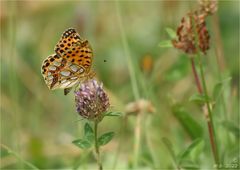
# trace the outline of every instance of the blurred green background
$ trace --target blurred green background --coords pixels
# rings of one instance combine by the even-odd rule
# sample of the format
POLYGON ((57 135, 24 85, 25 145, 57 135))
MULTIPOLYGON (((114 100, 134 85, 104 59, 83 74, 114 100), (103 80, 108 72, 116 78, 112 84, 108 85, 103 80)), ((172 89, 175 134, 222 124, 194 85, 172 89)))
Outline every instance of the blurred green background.
MULTIPOLYGON (((77 121, 81 118, 76 114, 73 92, 64 97, 62 90, 50 91, 46 86, 40 71, 42 62, 46 57, 54 52, 54 47, 64 30, 71 27, 75 28, 83 38, 88 39, 93 49, 94 55, 93 69, 97 72, 98 80, 102 81, 111 99, 111 110, 125 112, 126 105, 135 100, 129 72, 129 67, 134 70, 134 78, 136 79, 139 96, 151 102, 156 111, 156 113, 143 115, 144 120, 140 122, 142 131, 139 155, 139 169, 168 169, 175 168, 171 156, 162 139, 166 138, 171 142, 175 154, 179 154, 197 138, 201 138, 205 145, 195 154, 194 165, 201 169, 214 166, 205 119, 200 105, 189 101, 190 96, 197 92, 191 70, 189 58, 180 51, 173 48, 162 48, 158 47, 158 43, 169 38, 165 30, 168 26, 176 31, 182 17, 190 10, 198 6, 198 1, 122 1, 118 2, 114 1, 1 1, 0 15, 1 27, 1 169, 9 169, 30 168, 23 161, 29 162, 39 168, 56 169, 70 168, 89 169, 96 168, 94 156, 87 151, 82 151, 71 143, 74 139, 81 137, 84 121, 77 121), (14 154, 8 153, 6 146, 12 150, 14 154), (181 107, 176 109, 175 104, 181 107)), ((206 21, 211 36, 210 49, 207 56, 203 58, 209 94, 212 95, 216 84, 226 78, 231 77, 231 81, 226 81, 221 88, 221 99, 214 102, 214 119, 221 160, 224 165, 229 164, 239 158, 239 35, 239 1, 220 1, 216 16, 219 20, 220 42, 216 39, 217 35, 214 29, 214 19, 210 18, 206 21), (220 69, 217 62, 215 50, 221 43, 224 59, 220 69)), ((104 131, 114 131, 116 134, 113 141, 101 148, 103 165, 107 169, 132 169, 134 137, 137 116, 130 116, 126 119, 120 118, 105 118, 100 126, 100 133, 104 131)))

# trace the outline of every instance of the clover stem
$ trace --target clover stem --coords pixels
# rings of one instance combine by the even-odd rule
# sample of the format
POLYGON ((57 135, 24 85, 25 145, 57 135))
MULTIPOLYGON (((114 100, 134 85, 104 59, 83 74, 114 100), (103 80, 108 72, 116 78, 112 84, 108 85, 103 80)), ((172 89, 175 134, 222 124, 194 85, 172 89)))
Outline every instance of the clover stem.
MULTIPOLYGON (((197 87, 199 88, 200 87, 204 87, 199 89, 203 89, 203 94, 205 98, 205 103, 207 107, 207 108, 206 112, 203 107, 203 109, 206 119, 208 127, 208 130, 210 141, 212 152, 214 159, 215 163, 217 166, 218 168, 219 163, 218 150, 216 137, 213 120, 212 115, 212 110, 210 106, 210 103, 207 89, 206 82, 204 74, 202 61, 201 59, 199 46, 198 44, 199 40, 197 27, 195 21, 193 17, 192 16, 191 20, 193 24, 193 28, 195 36, 196 55, 197 61, 198 59, 198 64, 200 69, 200 73, 202 86, 197 87)), ((195 73, 194 74, 196 80, 200 78, 196 78, 198 75, 195 69, 195 73)), ((197 83, 197 85, 200 85, 200 83, 197 83)), ((198 90, 201 95, 200 90, 198 90)), ((194 62, 193 64, 195 65, 194 62)))
POLYGON ((199 93, 202 94, 202 89, 198 74, 197 73, 194 59, 195 58, 191 57, 191 62, 192 70, 194 77, 197 88, 199 93))
POLYGON ((94 123, 94 132, 95 146, 96 157, 98 165, 98 169, 101 170, 103 169, 100 157, 100 154, 98 142, 98 132, 97 134, 98 128, 98 123, 96 120, 94 123))
POLYGON ((207 112, 206 117, 208 128, 209 135, 212 151, 214 158, 215 162, 218 166, 219 163, 218 152, 217 146, 217 142, 215 132, 213 121, 212 115, 212 111, 211 109, 209 100, 207 98, 208 98, 208 94, 207 89, 205 78, 203 70, 203 67, 201 59, 199 52, 197 52, 197 58, 200 69, 201 81, 202 81, 203 91, 206 98, 206 100, 207 112))

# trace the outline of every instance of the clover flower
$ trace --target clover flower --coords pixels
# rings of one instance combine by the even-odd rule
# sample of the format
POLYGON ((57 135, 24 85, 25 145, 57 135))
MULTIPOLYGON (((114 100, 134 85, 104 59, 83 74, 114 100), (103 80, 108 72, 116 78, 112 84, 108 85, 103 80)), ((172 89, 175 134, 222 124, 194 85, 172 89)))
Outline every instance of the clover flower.
POLYGON ((75 90, 75 95, 76 109, 80 116, 89 120, 100 121, 101 121, 103 117, 103 113, 107 111, 110 105, 109 103, 109 99, 107 95, 103 89, 103 83, 99 84, 96 80, 92 79, 87 81, 86 81, 81 84, 79 89, 76 92, 75 90))
POLYGON ((210 38, 206 25, 205 21, 206 15, 198 11, 193 12, 195 13, 188 13, 188 15, 187 16, 182 18, 180 26, 177 29, 177 41, 176 39, 172 40, 173 47, 183 50, 185 53, 190 54, 196 54, 197 52, 197 48, 199 48, 199 50, 205 54, 206 54, 206 52, 209 48, 209 42, 210 38), (194 24, 196 29, 196 33, 195 34, 194 24), (196 37, 198 41, 196 43, 196 37))
POLYGON ((201 12, 205 13, 207 15, 211 15, 215 13, 217 11, 218 7, 218 1, 216 0, 199 0, 200 6, 200 8, 201 12))

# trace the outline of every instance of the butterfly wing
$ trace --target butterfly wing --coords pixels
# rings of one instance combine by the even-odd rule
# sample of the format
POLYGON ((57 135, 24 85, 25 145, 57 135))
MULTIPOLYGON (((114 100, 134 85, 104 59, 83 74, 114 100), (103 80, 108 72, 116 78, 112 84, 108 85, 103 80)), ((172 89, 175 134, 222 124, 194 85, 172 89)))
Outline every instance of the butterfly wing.
POLYGON ((79 80, 84 72, 84 68, 81 66, 79 66, 67 61, 66 59, 62 58, 55 54, 54 54, 52 55, 51 55, 45 59, 42 65, 42 73, 45 81, 48 87, 53 90, 59 88, 68 88, 73 86, 79 82, 79 80))
POLYGON ((63 34, 61 38, 55 47, 56 54, 52 54, 43 61, 42 68, 42 73, 46 83, 49 89, 53 89, 64 88, 62 89, 70 88, 78 83, 89 75, 92 63, 93 53, 92 55, 92 50, 87 40, 81 39, 79 35, 73 28, 66 30, 63 34))

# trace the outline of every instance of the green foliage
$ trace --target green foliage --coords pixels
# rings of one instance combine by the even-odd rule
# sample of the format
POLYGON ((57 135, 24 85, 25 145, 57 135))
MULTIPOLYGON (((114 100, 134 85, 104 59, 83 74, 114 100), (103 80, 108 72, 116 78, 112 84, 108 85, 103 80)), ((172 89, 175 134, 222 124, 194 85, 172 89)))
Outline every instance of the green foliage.
POLYGON ((108 132, 104 134, 98 138, 98 145, 101 146, 105 145, 109 142, 111 141, 114 136, 114 132, 108 132))
POLYGON ((78 147, 82 149, 87 149, 91 147, 92 145, 88 140, 84 139, 79 139, 72 141, 73 144, 78 147))
POLYGON ((220 96, 222 93, 224 89, 224 85, 225 85, 230 82, 230 80, 233 78, 229 77, 225 79, 220 82, 217 83, 214 87, 212 96, 213 96, 214 101, 217 101, 220 96))
POLYGON ((104 113, 104 116, 122 116, 122 113, 120 112, 113 112, 112 111, 104 113))
POLYGON ((175 81, 179 80, 183 78, 188 74, 189 74, 189 59, 186 55, 183 55, 179 56, 177 60, 172 66, 166 73, 165 78, 166 76, 166 80, 171 81, 175 81))
POLYGON ((165 29, 171 39, 176 39, 177 35, 176 36, 176 31, 171 28, 167 28, 165 29))
POLYGON ((92 128, 89 123, 85 123, 84 130, 84 138, 90 142, 91 144, 93 142, 94 138, 94 132, 92 128))
POLYGON ((183 162, 182 161, 187 159, 188 160, 192 160, 190 161, 196 162, 203 150, 204 146, 204 140, 199 138, 199 139, 194 140, 188 147, 179 154, 178 159, 179 163, 183 162))
POLYGON ((224 121, 223 123, 222 121, 222 125, 230 132, 238 139, 240 138, 240 128, 232 122, 228 121, 224 121))
POLYGON ((197 138, 199 139, 194 140, 187 148, 183 150, 176 156, 176 155, 172 146, 172 143, 166 138, 162 138, 162 141, 165 145, 171 157, 175 164, 175 166, 180 167, 186 169, 199 169, 199 165, 197 164, 197 160, 199 160, 199 157, 202 152, 204 147, 204 143, 203 139, 197 138))
POLYGON ((177 163, 177 159, 175 153, 173 149, 172 143, 166 138, 164 138, 166 137, 162 138, 162 141, 166 147, 168 151, 169 152, 172 159, 175 163, 177 163))
POLYGON ((84 128, 84 135, 83 139, 79 139, 72 141, 73 144, 82 149, 87 149, 93 146, 94 140, 94 132, 92 128, 89 123, 85 123, 84 128))
POLYGON ((173 47, 171 40, 165 40, 161 41, 158 45, 159 47, 164 48, 168 48, 173 47))
POLYGON ((197 94, 193 94, 189 99, 190 102, 195 102, 199 104, 204 104, 208 101, 210 101, 210 98, 207 96, 203 94, 195 93, 197 94))
POLYGON ((172 111, 174 115, 180 123, 184 128, 191 138, 194 139, 202 137, 203 131, 202 127, 201 126, 198 122, 191 117, 189 113, 185 111, 185 110, 182 106, 178 105, 176 105, 172 107, 172 111))

